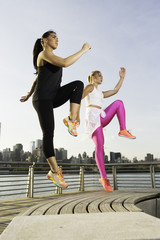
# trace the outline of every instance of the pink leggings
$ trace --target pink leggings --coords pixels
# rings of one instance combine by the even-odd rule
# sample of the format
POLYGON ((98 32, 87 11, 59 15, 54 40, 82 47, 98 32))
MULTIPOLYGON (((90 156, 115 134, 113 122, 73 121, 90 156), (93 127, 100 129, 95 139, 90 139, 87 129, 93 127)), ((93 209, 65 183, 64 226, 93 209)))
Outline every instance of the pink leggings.
POLYGON ((107 125, 108 125, 115 115, 116 113, 119 122, 120 128, 120 130, 124 130, 126 129, 125 120, 125 110, 123 102, 121 100, 117 100, 110 105, 104 110, 106 114, 105 118, 100 117, 101 121, 101 126, 99 127, 93 132, 92 137, 96 147, 95 154, 96 162, 102 178, 106 178, 107 177, 104 164, 103 150, 104 142, 104 137, 102 128, 103 128, 107 125))

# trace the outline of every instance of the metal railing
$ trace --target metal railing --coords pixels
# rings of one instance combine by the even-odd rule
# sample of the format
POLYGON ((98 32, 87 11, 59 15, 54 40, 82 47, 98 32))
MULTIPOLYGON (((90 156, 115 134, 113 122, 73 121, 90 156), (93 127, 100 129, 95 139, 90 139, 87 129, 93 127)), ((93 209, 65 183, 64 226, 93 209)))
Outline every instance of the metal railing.
MULTIPOLYGON (((27 197, 32 198, 36 195, 42 194, 41 195, 54 193, 58 194, 62 194, 62 192, 70 191, 83 191, 93 189, 91 190, 103 189, 99 181, 100 175, 97 168, 96 164, 60 164, 64 175, 66 174, 65 179, 69 186, 69 189, 64 189, 54 186, 51 181, 46 178, 46 174, 49 170, 48 163, 33 163, 11 162, 0 162, 0 199, 14 197, 26 196, 27 197)), ((144 188, 160 188, 160 163, 156 162, 150 163, 144 163, 110 164, 105 165, 107 174, 111 184, 115 190, 121 189, 144 188)))

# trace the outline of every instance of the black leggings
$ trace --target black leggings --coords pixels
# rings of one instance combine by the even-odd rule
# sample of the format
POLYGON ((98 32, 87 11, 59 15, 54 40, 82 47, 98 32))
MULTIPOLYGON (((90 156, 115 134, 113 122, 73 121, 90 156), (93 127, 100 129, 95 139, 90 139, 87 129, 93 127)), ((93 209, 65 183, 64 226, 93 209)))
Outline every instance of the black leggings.
POLYGON ((66 103, 69 99, 71 103, 75 103, 80 104, 82 96, 84 84, 80 81, 78 80, 73 82, 72 82, 59 88, 55 94, 55 96, 50 100, 43 100, 33 101, 33 105, 35 109, 37 112, 40 124, 43 134, 43 151, 46 158, 50 157, 55 156, 54 148, 53 144, 54 130, 54 117, 53 108, 56 108, 66 103))

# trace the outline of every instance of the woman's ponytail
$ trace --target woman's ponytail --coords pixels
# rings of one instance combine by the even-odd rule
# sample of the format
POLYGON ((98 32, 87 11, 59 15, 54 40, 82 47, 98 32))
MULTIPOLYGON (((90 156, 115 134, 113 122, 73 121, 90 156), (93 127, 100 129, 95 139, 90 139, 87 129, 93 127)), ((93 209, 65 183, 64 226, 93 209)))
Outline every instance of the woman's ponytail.
POLYGON ((88 83, 91 84, 92 84, 92 76, 94 76, 99 73, 101 72, 97 70, 96 71, 92 71, 90 75, 88 77, 88 83))
POLYGON ((34 67, 36 70, 36 74, 38 73, 37 60, 38 56, 41 51, 43 51, 43 38, 47 38, 51 33, 55 33, 55 34, 57 33, 52 30, 50 30, 46 32, 42 35, 42 38, 37 39, 34 46, 33 51, 33 63, 34 67))
POLYGON ((36 70, 36 75, 37 73, 37 59, 39 54, 43 49, 41 42, 41 38, 40 38, 36 40, 33 50, 33 63, 34 67, 36 70))
POLYGON ((91 81, 91 76, 88 76, 88 82, 90 85, 91 81))

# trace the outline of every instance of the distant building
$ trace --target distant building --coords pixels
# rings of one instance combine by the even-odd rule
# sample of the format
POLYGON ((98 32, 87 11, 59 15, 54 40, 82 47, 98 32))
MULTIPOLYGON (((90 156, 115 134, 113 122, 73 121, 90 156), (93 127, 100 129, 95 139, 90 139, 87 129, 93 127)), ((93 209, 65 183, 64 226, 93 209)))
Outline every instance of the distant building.
POLYGON ((137 163, 138 162, 137 157, 134 157, 133 159, 133 163, 137 163))
MULTIPOLYGON (((108 156, 106 155, 105 154, 104 148, 103 151, 104 163, 108 163, 108 156)), ((92 159, 91 157, 92 160, 90 161, 95 163, 95 149, 92 154, 92 159), (93 160, 94 160, 94 161, 93 162, 93 160)))
POLYGON ((55 148, 54 150, 55 152, 56 160, 60 160, 60 155, 58 149, 55 148))
POLYGON ((30 144, 30 152, 32 153, 35 148, 35 141, 31 141, 30 144))
POLYGON ((82 161, 82 157, 80 153, 78 155, 78 159, 80 160, 80 164, 82 161))
POLYGON ((17 162, 22 161, 22 156, 24 152, 23 151, 23 145, 19 143, 20 144, 17 144, 14 146, 13 147, 12 161, 17 162))
POLYGON ((22 161, 25 162, 30 162, 31 160, 31 154, 32 156, 31 152, 27 151, 29 152, 24 152, 24 154, 22 156, 22 161))
POLYGON ((92 156, 95 160, 95 151, 94 149, 92 156))
POLYGON ((128 157, 122 156, 120 162, 123 163, 128 163, 132 161, 127 158, 128 157))
POLYGON ((90 164, 91 163, 92 164, 96 164, 96 162, 95 158, 90 157, 92 158, 90 158, 91 160, 90 164))
POLYGON ((0 154, 0 161, 3 161, 3 155, 1 151, 0 154))
POLYGON ((106 154, 104 157, 104 162, 106 163, 110 162, 108 160, 108 156, 106 154))
POLYGON ((110 152, 110 162, 114 163, 115 161, 115 153, 114 152, 110 152))
POLYGON ((35 141, 35 148, 41 148, 42 146, 42 140, 38 139, 35 141))
MULTIPOLYGON (((72 155, 69 159, 69 160, 71 164, 76 164, 77 162, 77 158, 76 158, 73 156, 72 155)), ((80 160, 79 161, 80 163, 80 160)))
POLYGON ((110 162, 113 163, 120 162, 121 160, 121 153, 120 152, 114 153, 116 152, 110 152, 110 162))
POLYGON ((4 149, 2 153, 3 157, 3 161, 12 161, 12 152, 10 148, 5 148, 7 149, 4 149))
POLYGON ((55 153, 57 161, 58 160, 62 160, 62 161, 67 159, 67 150, 66 150, 63 148, 58 148, 60 149, 55 149, 55 153))
POLYGON ((13 151, 18 150, 18 151, 22 151, 23 149, 23 145, 19 143, 19 144, 14 145, 13 147, 13 151))
POLYGON ((31 161, 34 162, 40 163, 41 162, 45 162, 45 160, 43 152, 41 147, 39 148, 35 148, 32 153, 31 157, 31 161))
POLYGON ((63 149, 65 148, 60 148, 59 150, 61 154, 61 157, 62 161, 66 159, 67 159, 67 150, 63 149))
POLYGON ((149 152, 145 158, 145 159, 146 162, 150 162, 154 161, 154 157, 153 154, 150 153, 149 152))
POLYGON ((85 151, 82 155, 82 159, 85 160, 86 160, 87 156, 87 153, 85 151))

